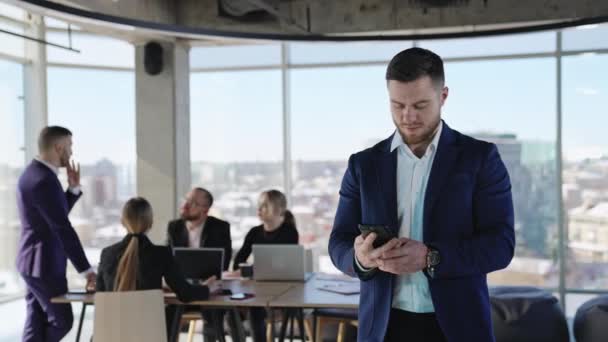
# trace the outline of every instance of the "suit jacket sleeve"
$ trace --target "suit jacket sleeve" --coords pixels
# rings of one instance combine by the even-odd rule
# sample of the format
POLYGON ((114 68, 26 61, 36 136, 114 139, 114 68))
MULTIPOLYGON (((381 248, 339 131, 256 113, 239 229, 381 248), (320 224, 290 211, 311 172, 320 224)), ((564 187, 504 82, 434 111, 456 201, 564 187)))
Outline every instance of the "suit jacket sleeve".
POLYGON ((239 269, 239 264, 242 263, 246 262, 252 251, 253 237, 253 231, 254 233, 253 227, 248 233, 245 238, 244 242, 241 248, 237 254, 234 259, 233 266, 233 270, 236 270, 235 271, 239 269))
POLYGON ((65 191, 65 194, 68 205, 68 211, 69 213, 77 201, 82 195, 82 191, 77 195, 73 194, 69 189, 65 191))
POLYGON ((44 180, 39 185, 41 188, 40 195, 35 197, 35 203, 51 230, 59 239, 66 254, 78 272, 81 273, 87 270, 91 267, 87 259, 80 241, 68 218, 68 213, 62 204, 65 195, 57 185, 49 180, 44 180))
POLYGON ((224 248, 225 252, 224 259, 224 270, 228 270, 231 261, 232 255, 232 243, 230 231, 230 224, 226 223, 221 231, 222 231, 221 243, 224 248))
POLYGON ((172 247, 174 247, 174 243, 173 233, 174 235, 173 229, 173 225, 171 221, 170 221, 167 226, 166 238, 165 245, 172 247))
POLYGON ((205 300, 209 298, 209 288, 206 286, 200 285, 192 285, 186 281, 185 277, 181 272, 177 263, 175 262, 172 254, 170 248, 165 248, 163 259, 167 261, 163 276, 166 282, 173 291, 175 292, 178 299, 183 302, 187 302, 195 300, 205 300))
MULTIPOLYGON (((441 260, 435 271, 434 278, 449 278, 485 274, 507 267, 514 254, 515 243, 514 226, 514 214, 509 175, 494 144, 488 144, 489 147, 484 161, 478 173, 473 197, 473 221, 475 234, 472 238, 456 240, 434 241, 427 243, 439 251, 441 260)), ((447 227, 437 227, 437 229, 450 229, 447 227)))
POLYGON ((299 242, 299 234, 297 229, 294 225, 288 232, 287 239, 286 243, 291 244, 298 244, 299 242))
POLYGON ((100 257, 100 261, 98 266, 96 282, 96 291, 101 292, 107 291, 111 291, 113 289, 107 289, 105 285, 105 275, 106 269, 105 271, 107 261, 106 250, 107 249, 103 249, 100 257))
POLYGON ((359 234, 357 226, 361 221, 361 206, 360 189, 357 166, 356 167, 355 154, 349 158, 347 169, 341 184, 339 201, 334 223, 329 242, 329 254, 334 265, 343 272, 354 277, 358 277, 362 280, 370 279, 375 273, 374 271, 370 272, 363 272, 358 269, 355 264, 354 253, 354 240, 359 234))

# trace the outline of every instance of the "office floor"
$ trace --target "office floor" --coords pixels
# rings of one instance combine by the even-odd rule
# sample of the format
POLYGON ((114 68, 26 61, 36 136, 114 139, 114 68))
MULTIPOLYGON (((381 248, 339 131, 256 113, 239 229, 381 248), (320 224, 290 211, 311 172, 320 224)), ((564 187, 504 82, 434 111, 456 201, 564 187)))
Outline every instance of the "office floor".
MULTIPOLYGON (((0 342, 15 342, 21 340, 21 335, 26 314, 25 310, 26 306, 24 300, 18 300, 0 305, 0 320, 3 324, 0 324, 0 342)), ((93 310, 87 308, 87 312, 85 316, 81 341, 88 341, 93 332, 93 310)), ((74 342, 76 336, 77 326, 80 315, 80 305, 73 305, 74 315, 75 319, 73 328, 63 341, 74 342)), ((198 323, 197 328, 197 334, 195 335, 194 342, 202 342, 203 340, 201 333, 202 325, 198 323)), ((187 337, 187 333, 181 333, 179 341, 186 341, 187 337)), ((231 342, 230 337, 226 337, 227 342, 231 342)), ((247 342, 252 341, 248 337, 247 342)))
MULTIPOLYGON (((0 330, 0 342, 13 342, 20 341, 23 324, 25 320, 25 302, 22 300, 18 300, 0 305, 0 330)), ((93 310, 88 309, 83 326, 83 332, 81 341, 87 341, 92 334, 93 322, 93 310)), ((74 326, 70 333, 64 340, 71 342, 75 341, 77 325, 80 313, 80 305, 73 305, 75 321, 74 326)), ((194 339, 195 342, 202 342, 202 335, 200 334, 201 324, 197 325, 198 331, 194 339)), ((572 335, 572 316, 568 317, 569 329, 572 335)), ((184 333, 180 335, 180 341, 186 341, 187 335, 184 333)), ((228 336, 226 341, 231 342, 231 340, 228 336)), ((246 342, 252 341, 249 337, 246 342)), ((575 341, 572 337, 570 341, 575 341)))

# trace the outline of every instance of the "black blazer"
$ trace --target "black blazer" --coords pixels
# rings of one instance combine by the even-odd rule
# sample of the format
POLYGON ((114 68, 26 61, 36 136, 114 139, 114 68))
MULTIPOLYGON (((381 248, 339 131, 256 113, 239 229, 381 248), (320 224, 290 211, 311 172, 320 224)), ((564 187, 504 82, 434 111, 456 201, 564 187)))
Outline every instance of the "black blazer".
MULTIPOLYGON (((212 216, 208 216, 202 231, 200 241, 200 247, 217 248, 224 248, 224 270, 228 269, 232 256, 232 244, 230 230, 230 224, 227 222, 219 219, 212 216)), ((185 222, 182 218, 169 222, 167 230, 167 245, 173 247, 189 247, 189 241, 188 234, 185 222)))
MULTIPOLYGON (((188 283, 175 262, 170 248, 163 246, 155 246, 145 235, 140 237, 139 248, 139 269, 138 280, 136 286, 137 290, 162 289, 162 277, 176 294, 179 300, 183 302, 187 302, 195 300, 204 300, 209 298, 209 290, 207 286, 196 286, 188 283)), ((127 236, 121 241, 102 250, 98 269, 96 287, 98 291, 113 291, 116 273, 119 261, 125 250, 131 238, 138 238, 127 236)))

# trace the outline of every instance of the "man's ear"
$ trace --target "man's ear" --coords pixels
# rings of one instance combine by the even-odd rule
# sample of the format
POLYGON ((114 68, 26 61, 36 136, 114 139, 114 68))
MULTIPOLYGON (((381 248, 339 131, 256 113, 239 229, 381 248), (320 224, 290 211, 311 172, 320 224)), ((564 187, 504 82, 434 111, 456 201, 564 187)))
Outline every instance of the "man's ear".
POLYGON ((60 155, 62 150, 63 150, 63 145, 61 141, 62 140, 58 140, 58 141, 54 143, 53 142, 52 149, 57 155, 60 155))
POLYGON ((446 87, 443 87, 442 91, 441 89, 440 102, 441 106, 443 106, 445 102, 448 97, 449 93, 449 89, 446 85, 446 87))

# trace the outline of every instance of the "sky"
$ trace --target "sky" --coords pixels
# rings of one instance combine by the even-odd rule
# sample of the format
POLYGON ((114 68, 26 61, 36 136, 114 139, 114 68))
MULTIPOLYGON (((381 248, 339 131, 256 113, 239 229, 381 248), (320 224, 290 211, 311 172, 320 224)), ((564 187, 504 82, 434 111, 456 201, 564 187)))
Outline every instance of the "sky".
MULTIPOLYGON (((293 160, 345 160, 349 155, 390 135, 394 129, 391 121, 382 65, 323 68, 293 68, 288 73, 288 100, 290 104, 292 156, 293 160)), ((513 133, 523 140, 554 142, 556 134, 556 60, 551 57, 467 62, 446 62, 446 85, 451 89, 442 116, 450 126, 465 133, 481 132, 513 133)), ((280 161, 283 153, 281 72, 276 70, 199 73, 191 73, 191 159, 218 162, 245 161, 280 161)), ((49 123, 67 126, 74 131, 75 158, 86 165, 105 157, 117 163, 133 162, 135 158, 135 81, 133 71, 103 71, 48 67, 48 99, 49 123)), ((601 100, 608 92, 608 55, 579 55, 563 57, 563 145, 566 158, 572 160, 599 156, 608 152, 607 113, 601 100)), ((19 98, 23 91, 22 66, 0 59, 0 116, 3 156, 12 164, 18 164, 24 154, 18 150, 22 144, 23 103, 19 98)), ((529 35, 471 39, 456 41, 418 42, 419 46, 431 48, 446 58, 466 56, 466 52, 494 54, 534 52, 547 52, 554 48, 555 32, 543 32, 529 35)), ((367 60, 386 61, 397 51, 410 46, 412 42, 388 42, 384 43, 309 44, 295 43, 289 46, 290 61, 295 64, 318 62, 367 60)), ((83 52, 78 54, 49 49, 49 61, 132 67, 134 58, 133 49, 129 44, 111 39, 79 35, 74 38, 74 46, 83 52)), ((278 64, 281 48, 274 46, 192 48, 191 67, 233 66, 240 61, 245 65, 278 64)), ((571 30, 564 33, 564 46, 584 47, 585 36, 590 47, 608 47, 608 43, 597 38, 608 31, 601 27, 589 30, 571 30)), ((53 33, 48 38, 63 44, 66 38, 53 33)), ((4 41, 6 36, 0 36, 0 47, 4 41)))

